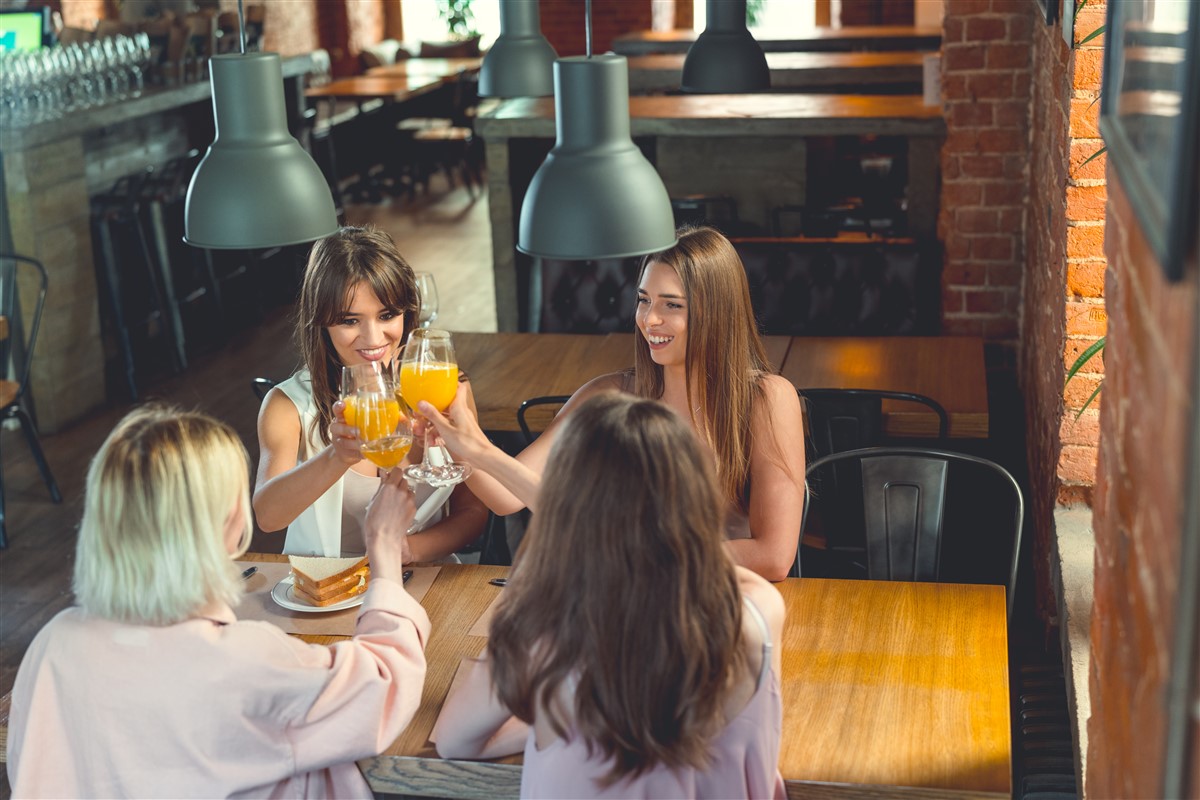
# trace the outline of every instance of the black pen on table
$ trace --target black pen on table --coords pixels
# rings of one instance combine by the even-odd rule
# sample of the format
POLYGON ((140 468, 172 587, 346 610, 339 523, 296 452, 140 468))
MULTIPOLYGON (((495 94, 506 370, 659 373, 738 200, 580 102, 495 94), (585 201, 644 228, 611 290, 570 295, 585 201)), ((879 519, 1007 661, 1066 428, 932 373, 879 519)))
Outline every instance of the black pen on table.
POLYGON ((406 584, 413 575, 413 570, 409 569, 410 570, 404 570, 402 574, 402 584, 406 584))
POLYGON ((257 571, 257 566, 251 566, 242 572, 242 576, 243 580, 251 578, 257 571))

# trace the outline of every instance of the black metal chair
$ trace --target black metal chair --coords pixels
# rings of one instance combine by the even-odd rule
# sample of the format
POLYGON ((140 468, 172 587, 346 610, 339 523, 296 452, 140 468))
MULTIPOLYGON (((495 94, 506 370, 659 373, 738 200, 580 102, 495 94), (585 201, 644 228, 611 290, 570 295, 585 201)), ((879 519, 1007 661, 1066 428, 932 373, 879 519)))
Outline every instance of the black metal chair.
POLYGON ((536 437, 528 424, 526 417, 528 410, 536 406, 551 405, 562 405, 570 399, 570 395, 556 395, 554 396, 540 396, 527 399, 520 404, 517 411, 517 421, 527 445, 532 443, 536 437))
MULTIPOLYGON (((29 378, 33 352, 47 293, 48 277, 41 263, 31 258, 9 254, 0 254, 0 422, 15 417, 19 423, 53 502, 61 504, 62 496, 40 446, 33 407, 29 400, 29 378), (32 291, 33 307, 26 323, 20 298, 22 292, 28 298, 32 291)), ((2 464, 0 464, 0 549, 7 547, 2 464)))
MULTIPOLYGON (((905 447, 868 447, 826 455, 810 463, 805 473, 811 478, 824 470, 844 464, 857 464, 861 493, 857 509, 862 519, 863 538, 860 542, 840 543, 844 547, 860 547, 865 555, 867 579, 933 581, 940 579, 943 569, 943 525, 949 493, 947 489, 950 465, 975 465, 978 471, 1011 490, 1014 512, 1012 520, 1011 555, 1007 578, 1007 607, 1010 618, 1012 613, 1024 512, 1023 494, 1016 480, 1003 466, 982 457, 927 448, 905 447)), ((969 498, 974 509, 979 509, 988 495, 972 485, 969 498)), ((997 520, 997 516, 977 510, 971 520, 980 524, 997 520)), ((827 527, 824 533, 832 547, 837 531, 827 527)), ((972 555, 987 549, 973 540, 972 555)), ((840 492, 835 501, 840 503, 845 495, 840 492)))
POLYGON ((921 394, 882 390, 817 388, 799 390, 807 418, 812 456, 819 457, 842 451, 884 444, 882 404, 884 399, 923 404, 938 416, 938 440, 948 437, 949 423, 947 412, 936 400, 921 394))

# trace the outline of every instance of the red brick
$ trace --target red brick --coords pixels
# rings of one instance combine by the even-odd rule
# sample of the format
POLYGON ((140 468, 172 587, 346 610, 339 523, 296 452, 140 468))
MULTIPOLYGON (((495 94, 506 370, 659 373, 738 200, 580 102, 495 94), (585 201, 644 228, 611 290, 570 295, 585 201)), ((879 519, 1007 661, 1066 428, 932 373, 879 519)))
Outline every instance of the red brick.
POLYGON ((997 178, 1003 176, 1004 164, 1002 157, 991 155, 964 155, 959 158, 960 169, 963 175, 972 178, 997 178))
MULTIPOLYGON (((1073 337, 1067 339, 1065 343, 1063 360, 1065 374, 1085 350, 1096 342, 1099 337, 1073 337)), ((1080 370, 1078 374, 1102 375, 1105 371, 1103 350, 1093 355, 1080 370)))
POLYGON ((972 74, 967 78, 967 94, 974 98, 997 99, 1013 97, 1013 75, 1006 73, 990 73, 972 74))
POLYGON ((1024 14, 1028 13, 1028 4, 1022 0, 992 0, 991 9, 993 13, 1010 15, 1015 14, 1024 14))
POLYGON ((945 242, 944 248, 945 252, 945 258, 951 261, 956 261, 968 258, 970 255, 972 243, 971 238, 962 235, 953 230, 943 237, 945 242))
POLYGON ((961 169, 958 156, 944 151, 942 161, 943 181, 953 181, 961 178, 961 169))
POLYGON ((953 4, 953 15, 963 17, 970 15, 985 14, 991 10, 992 3, 991 0, 956 0, 953 4))
POLYGON ((997 182, 984 185, 984 204, 990 206, 1009 206, 1020 205, 1025 199, 1027 187, 1017 182, 997 182))
POLYGON ((995 44, 988 48, 987 55, 987 65, 989 69, 1028 69, 1031 64, 1031 47, 1023 42, 1018 44, 995 44))
POLYGON ((1021 208, 1001 208, 998 213, 998 230, 1010 233, 1021 234, 1024 215, 1024 210, 1021 208))
POLYGON ((1074 89, 1097 91, 1101 88, 1104 50, 1085 48, 1075 50, 1074 55, 1075 62, 1074 66, 1073 85, 1074 89))
POLYGON ((1078 409, 1066 408, 1061 422, 1059 436, 1063 444, 1086 446, 1094 446, 1098 444, 1099 438, 1099 414, 1094 404, 1077 416, 1078 409))
MULTIPOLYGON (((1106 25, 1105 5, 1091 2, 1076 14, 1074 28, 1074 41, 1079 42, 1096 30, 1106 25)), ((1082 46, 1085 48, 1092 48, 1103 49, 1106 37, 1103 33, 1082 46)))
POLYGON ((963 41, 965 28, 965 20, 957 17, 947 15, 944 21, 943 28, 943 46, 949 43, 954 43, 963 41))
POLYGON ((1009 179, 1024 179, 1026 176, 1026 168, 1029 162, 1025 154, 1018 155, 1008 155, 1002 156, 1002 176, 1009 179))
POLYGON ((1103 153, 1085 164, 1088 159, 1104 147, 1104 143, 1098 139, 1089 141, 1073 141, 1070 148, 1069 164, 1071 178, 1077 180, 1103 180, 1107 177, 1105 173, 1107 153, 1103 153))
POLYGON ((955 221, 957 229, 965 233, 995 233, 998 229, 998 217, 995 211, 988 209, 965 208, 955 211, 955 221))
POLYGON ((976 44, 967 44, 963 45, 952 45, 943 47, 943 70, 967 70, 982 69, 985 65, 985 48, 976 44))
POLYGON ((1017 12, 1018 16, 1008 17, 1008 37, 1012 42, 1030 41, 1030 36, 1032 29, 1031 21, 1032 15, 1027 11, 1022 12, 1017 12))
POLYGON ((1105 227, 1101 225, 1069 225, 1067 229, 1067 257, 1075 259, 1095 259, 1104 257, 1104 235, 1105 227))
POLYGON ((966 310, 970 313, 999 313, 1006 310, 1007 302, 1007 292, 1002 290, 973 290, 965 292, 966 310))
POLYGON ((1103 221, 1105 217, 1105 208, 1107 197, 1107 186, 1094 186, 1068 186, 1066 190, 1067 210, 1067 219, 1074 221, 1103 221))
POLYGON ((1065 329, 1067 336, 1087 336, 1096 337, 1105 335, 1107 326, 1107 314, 1104 305, 1091 302, 1072 301, 1066 302, 1065 329))
POLYGON ((1018 289, 1021 282, 1022 268, 1020 264, 1010 263, 991 264, 987 266, 988 275, 987 284, 991 286, 1018 289))
POLYGON ((1093 499, 1095 495, 1094 487, 1090 485, 1068 485, 1060 482, 1055 493, 1057 506, 1082 506, 1093 507, 1093 499))
POLYGON ((971 258, 981 260, 1004 260, 1012 258, 1014 249, 1012 236, 999 235, 1001 236, 983 236, 973 237, 971 241, 971 258))
POLYGON ((1008 38, 1008 29, 1004 19, 992 17, 977 17, 965 19, 966 24, 964 40, 969 41, 987 41, 1002 40, 1008 38))
POLYGON ((1104 298, 1106 262, 1102 261, 1067 262, 1067 290, 1070 295, 1089 298, 1104 298))
MULTIPOLYGON (((946 116, 947 127, 952 129, 966 126, 989 127, 993 126, 993 104, 985 102, 980 103, 972 102, 958 102, 949 105, 946 116)), ((952 97, 946 93, 947 98, 952 97)))
POLYGON ((977 206, 981 204, 981 200, 984 196, 984 187, 976 182, 955 181, 943 184, 941 199, 943 206, 949 208, 965 206, 977 206))
POLYGON ((984 286, 986 282, 987 269, 985 265, 969 261, 955 263, 946 267, 944 273, 944 279, 947 284, 955 286, 984 286))
POLYGON ((943 146, 948 151, 957 153, 972 152, 977 152, 978 150, 981 131, 975 128, 963 128, 950 131, 945 140, 943 146))
POLYGON ((1061 452, 1058 471, 1058 475, 1061 479, 1077 483, 1093 483, 1095 478, 1097 459, 1097 448, 1093 446, 1064 445, 1061 452))
POLYGON ((956 336, 984 336, 984 321, 980 317, 956 315, 949 315, 943 318, 943 335, 956 336))
POLYGON ((1089 138, 1093 139, 1100 138, 1098 125, 1100 102, 1093 103, 1091 99, 1072 99, 1070 113, 1070 133, 1073 138, 1089 138))
POLYGON ((1022 72, 1014 75, 1013 90, 1013 96, 1018 97, 1029 97, 1031 88, 1032 76, 1030 72, 1022 72))
POLYGON ((941 86, 943 97, 952 99, 956 98, 960 99, 968 97, 967 92, 967 78, 965 73, 945 73, 942 78, 942 82, 941 86))
POLYGON ((997 127, 1015 127, 1026 128, 1028 124, 1029 108, 1025 100, 1004 101, 995 103, 995 123, 997 127))
POLYGON ((944 287, 942 292, 943 298, 943 312, 946 314, 961 313, 965 307, 964 292, 965 291, 948 287, 944 287))
POLYGON ((1007 129, 1001 130, 981 130, 978 135, 979 151, 986 153, 1004 153, 1023 152, 1027 143, 1027 138, 1022 131, 1007 129))
MULTIPOLYGON (((1081 408, 1098 386, 1102 385, 1102 378, 1083 374, 1077 373, 1070 382, 1066 383, 1063 390, 1064 407, 1077 410, 1081 408)), ((1087 408, 1097 408, 1101 398, 1098 394, 1087 408)))
POLYGON ((1016 340, 1018 336, 1018 321, 1015 316, 1004 316, 1002 317, 992 317, 984 319, 980 335, 989 341, 1016 340))

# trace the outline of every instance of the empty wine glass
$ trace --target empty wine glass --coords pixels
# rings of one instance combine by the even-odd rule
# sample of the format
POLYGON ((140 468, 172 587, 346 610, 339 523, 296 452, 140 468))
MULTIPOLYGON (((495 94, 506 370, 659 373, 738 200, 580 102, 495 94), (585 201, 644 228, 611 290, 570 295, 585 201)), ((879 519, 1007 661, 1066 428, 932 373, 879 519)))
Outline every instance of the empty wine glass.
POLYGON ((428 328, 438 316, 438 297, 436 285, 433 275, 428 272, 417 272, 415 276, 420 302, 420 308, 418 314, 418 325, 422 328, 428 328))

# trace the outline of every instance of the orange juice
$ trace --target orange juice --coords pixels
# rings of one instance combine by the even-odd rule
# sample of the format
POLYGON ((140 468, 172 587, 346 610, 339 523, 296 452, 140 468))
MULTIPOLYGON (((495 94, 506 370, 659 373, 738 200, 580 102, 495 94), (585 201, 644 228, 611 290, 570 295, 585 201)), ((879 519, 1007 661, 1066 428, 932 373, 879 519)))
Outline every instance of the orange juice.
POLYGON ((386 436, 380 439, 365 442, 361 447, 361 452, 364 457, 385 470, 389 470, 399 465, 411 448, 412 442, 412 436, 404 435, 386 436))
POLYGON ((401 418, 399 402, 392 398, 370 394, 343 398, 345 404, 344 417, 348 425, 359 428, 360 439, 365 442, 370 442, 392 434, 401 418))
POLYGON ((437 409, 444 412, 448 407, 456 394, 458 383, 458 369, 456 364, 443 362, 406 362, 401 365, 400 383, 402 396, 407 404, 414 410, 420 401, 427 401, 437 409))

